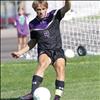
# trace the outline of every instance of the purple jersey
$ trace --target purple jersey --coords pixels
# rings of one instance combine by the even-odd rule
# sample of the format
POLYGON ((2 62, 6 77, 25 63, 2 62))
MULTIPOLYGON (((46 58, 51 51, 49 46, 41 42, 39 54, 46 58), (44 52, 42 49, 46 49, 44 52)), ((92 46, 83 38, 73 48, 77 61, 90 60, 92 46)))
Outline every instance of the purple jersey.
POLYGON ((61 19, 64 17, 65 13, 66 12, 62 13, 61 14, 61 9, 57 10, 59 11, 53 10, 46 15, 48 16, 42 19, 38 19, 38 17, 37 17, 34 19, 29 23, 30 33, 31 39, 36 39, 38 44, 38 52, 42 50, 46 50, 50 49, 48 50, 53 50, 57 49, 62 48, 62 44, 60 32, 60 28, 59 27, 61 19))
POLYGON ((26 16, 17 16, 16 19, 16 26, 18 34, 19 35, 23 36, 27 36, 29 33, 29 29, 27 23, 26 19, 27 20, 26 16))

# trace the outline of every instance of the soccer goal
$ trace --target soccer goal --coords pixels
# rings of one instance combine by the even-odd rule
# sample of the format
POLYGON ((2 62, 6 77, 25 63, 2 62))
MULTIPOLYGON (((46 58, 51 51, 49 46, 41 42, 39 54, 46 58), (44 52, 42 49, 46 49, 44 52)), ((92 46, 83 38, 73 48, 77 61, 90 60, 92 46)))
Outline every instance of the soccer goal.
POLYGON ((97 55, 99 54, 100 56, 100 1, 72 1, 71 3, 72 7, 71 5, 71 10, 67 13, 66 14, 64 18, 61 23, 61 31, 63 42, 63 47, 66 51, 66 49, 70 49, 74 50, 74 51, 77 55, 77 49, 80 45, 84 47, 86 50, 88 55, 89 54, 97 55))

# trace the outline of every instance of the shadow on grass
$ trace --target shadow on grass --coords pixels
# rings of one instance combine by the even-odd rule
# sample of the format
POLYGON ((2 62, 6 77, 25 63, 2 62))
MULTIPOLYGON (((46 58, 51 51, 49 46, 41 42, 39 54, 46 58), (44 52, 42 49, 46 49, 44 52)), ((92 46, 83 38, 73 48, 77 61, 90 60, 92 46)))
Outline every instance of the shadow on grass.
POLYGON ((18 98, 1 98, 0 100, 21 100, 18 98))

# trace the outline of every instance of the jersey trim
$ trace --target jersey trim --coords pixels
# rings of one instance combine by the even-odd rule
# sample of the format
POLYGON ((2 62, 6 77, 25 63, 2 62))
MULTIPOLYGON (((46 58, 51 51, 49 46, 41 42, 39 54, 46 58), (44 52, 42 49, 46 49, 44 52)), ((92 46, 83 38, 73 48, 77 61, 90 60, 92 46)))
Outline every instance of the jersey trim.
POLYGON ((53 19, 52 18, 51 23, 50 21, 46 28, 42 29, 37 29, 39 28, 35 29, 31 29, 30 32, 35 31, 41 31, 47 29, 53 22, 58 11, 57 9, 54 14, 53 19))

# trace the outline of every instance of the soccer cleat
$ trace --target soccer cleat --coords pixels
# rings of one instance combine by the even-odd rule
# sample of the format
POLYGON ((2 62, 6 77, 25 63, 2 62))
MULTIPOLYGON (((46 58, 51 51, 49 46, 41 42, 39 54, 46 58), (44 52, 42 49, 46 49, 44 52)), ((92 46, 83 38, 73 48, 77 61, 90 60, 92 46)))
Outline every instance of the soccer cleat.
POLYGON ((23 96, 19 97, 20 100, 33 100, 33 96, 32 93, 29 93, 23 96))

